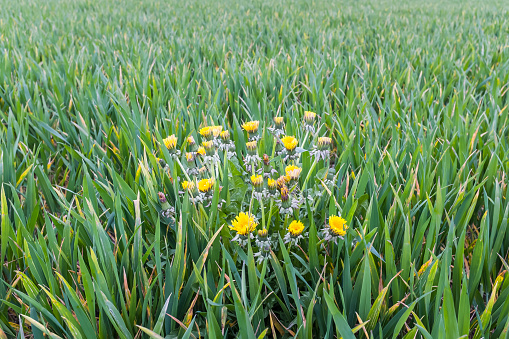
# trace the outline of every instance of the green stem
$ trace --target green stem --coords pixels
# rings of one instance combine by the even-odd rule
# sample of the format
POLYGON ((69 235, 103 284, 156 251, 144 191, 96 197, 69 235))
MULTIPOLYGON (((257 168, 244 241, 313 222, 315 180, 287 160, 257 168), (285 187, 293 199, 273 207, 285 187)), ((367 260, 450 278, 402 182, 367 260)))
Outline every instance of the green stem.
POLYGON ((262 214, 262 229, 265 229, 265 219, 264 208, 263 199, 261 199, 260 202, 262 214))
POLYGON ((308 173, 303 184, 302 188, 303 192, 306 188, 306 185, 313 171, 317 164, 317 162, 316 157, 315 159, 312 166, 308 172, 308 173))
MULTIPOLYGON (((302 148, 304 148, 306 142, 309 135, 309 131, 307 131, 301 145, 302 148)), ((300 158, 302 154, 303 153, 299 153, 298 159, 296 160, 300 160, 300 158)))
POLYGON ((269 213, 268 215, 267 228, 268 230, 268 226, 269 226, 272 215, 272 212, 274 200, 275 199, 271 198, 270 203, 269 213))
POLYGON ((249 214, 251 215, 252 208, 254 199, 254 188, 252 191, 251 201, 250 199, 249 214))
POLYGON ((274 157, 275 153, 275 151, 276 145, 278 141, 274 136, 274 140, 272 150, 271 156, 274 157))
MULTIPOLYGON (((218 165, 220 164, 216 164, 216 168, 219 173, 218 172, 218 176, 220 176, 221 180, 224 180, 223 173, 221 166, 218 165)), ((216 153, 219 157, 219 155, 216 149, 216 153)), ((226 154, 225 157, 225 162, 227 161, 226 158, 226 154)))
POLYGON ((304 138, 302 143, 302 147, 304 147, 305 144, 309 135, 309 131, 307 131, 304 138))
POLYGON ((175 159, 179 165, 187 180, 187 181, 191 181, 191 180, 183 166, 179 160, 178 157, 175 157, 175 159))

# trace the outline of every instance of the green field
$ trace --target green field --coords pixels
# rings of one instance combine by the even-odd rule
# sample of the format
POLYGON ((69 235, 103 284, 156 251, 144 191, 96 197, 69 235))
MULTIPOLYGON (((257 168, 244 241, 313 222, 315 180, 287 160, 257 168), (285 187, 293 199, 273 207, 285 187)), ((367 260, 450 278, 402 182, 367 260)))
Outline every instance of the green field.
POLYGON ((395 2, 264 1, 60 0, 2 0, 0 14, 0 134, 1 222, 0 233, 0 338, 243 338, 507 338, 509 328, 509 175, 509 2, 474 3, 408 0, 395 2))

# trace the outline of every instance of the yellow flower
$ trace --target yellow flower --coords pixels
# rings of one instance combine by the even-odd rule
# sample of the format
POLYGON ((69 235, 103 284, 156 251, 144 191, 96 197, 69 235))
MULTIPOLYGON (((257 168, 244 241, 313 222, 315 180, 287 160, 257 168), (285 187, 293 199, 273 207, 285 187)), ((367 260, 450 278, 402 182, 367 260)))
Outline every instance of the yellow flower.
POLYGON ((251 177, 251 181, 254 186, 261 186, 263 183, 263 179, 262 175, 252 175, 251 177))
POLYGON ((240 212, 236 219, 232 221, 232 226, 230 226, 230 229, 235 231, 238 233, 237 234, 245 236, 254 231, 258 223, 255 222, 254 217, 253 215, 244 213, 245 212, 240 212))
POLYGON ((288 201, 289 197, 289 192, 286 186, 283 186, 281 189, 280 194, 281 192, 281 200, 284 202, 288 201))
POLYGON ((344 236, 346 233, 346 229, 348 228, 346 224, 346 220, 343 218, 339 216, 330 216, 329 219, 329 226, 331 231, 337 236, 344 236))
POLYGON ((220 135, 221 132, 223 127, 221 126, 213 126, 212 129, 213 136, 216 138, 220 135))
POLYGON ((207 138, 211 136, 213 131, 211 127, 204 127, 200 129, 199 134, 204 137, 207 138))
POLYGON ((274 117, 274 121, 277 127, 278 125, 278 127, 282 126, 283 122, 284 122, 284 118, 282 117, 274 117))
POLYGON ((304 114, 304 118, 305 122, 309 124, 313 123, 314 120, 316 116, 316 113, 308 111, 305 111, 304 114))
POLYGON ((268 178, 268 185, 269 189, 274 190, 277 188, 277 181, 271 178, 268 178))
POLYGON ((214 179, 203 179, 198 182, 198 187, 201 192, 207 192, 211 190, 214 185, 214 179))
POLYGON ((195 185, 196 184, 192 181, 188 182, 189 181, 184 181, 183 180, 182 185, 183 190, 187 190, 192 191, 194 189, 195 185))
POLYGON ((297 180, 302 170, 301 168, 294 165, 290 165, 285 168, 285 170, 286 176, 291 180, 297 180))
POLYGON ((249 133, 255 133, 258 131, 259 125, 259 121, 255 121, 257 120, 253 121, 250 121, 243 124, 242 127, 245 130, 249 133))
POLYGON ((211 150, 213 146, 213 141, 205 141, 203 142, 202 143, 202 144, 205 150, 211 150))
POLYGON ((281 189, 287 185, 285 185, 286 181, 286 177, 285 176, 281 176, 277 179, 276 183, 277 181, 277 188, 281 190, 281 189))
POLYGON ((195 154, 191 152, 186 152, 186 159, 189 163, 190 162, 194 161, 195 157, 195 154))
POLYGON ((202 146, 200 146, 197 151, 197 153, 203 156, 206 154, 205 148, 202 146))
POLYGON ((229 140, 230 139, 230 135, 229 131, 225 130, 227 131, 222 131, 220 134, 221 139, 225 141, 229 140))
POLYGON ((189 136, 188 138, 187 136, 187 142, 189 146, 193 146, 195 145, 195 141, 193 136, 189 136))
POLYGON ((288 231, 291 235, 295 237, 300 235, 304 229, 304 226, 302 222, 297 220, 293 220, 288 227, 288 231))
POLYGON ((258 236, 262 238, 266 238, 268 234, 268 233, 267 229, 263 229, 258 231, 258 236))
POLYGON ((284 146, 288 151, 292 151, 296 148, 298 144, 298 140, 295 137, 291 136, 284 136, 281 140, 284 146))
POLYGON ((246 145, 248 151, 252 152, 256 151, 257 147, 257 144, 256 139, 255 141, 247 142, 246 145))
POLYGON ((167 149, 176 149, 177 139, 175 135, 171 135, 163 140, 164 143, 167 149))
POLYGON ((319 137, 318 140, 318 146, 321 148, 328 148, 332 143, 332 139, 328 137, 319 137))

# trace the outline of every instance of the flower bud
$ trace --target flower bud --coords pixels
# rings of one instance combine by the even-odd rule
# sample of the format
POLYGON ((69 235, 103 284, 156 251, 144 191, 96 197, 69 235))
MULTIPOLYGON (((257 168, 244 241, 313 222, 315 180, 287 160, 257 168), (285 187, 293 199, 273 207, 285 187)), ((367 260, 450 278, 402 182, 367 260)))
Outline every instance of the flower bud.
POLYGON ((282 129, 284 126, 284 118, 282 117, 274 117, 275 128, 276 127, 278 129, 282 129))
POLYGON ((213 126, 212 128, 212 132, 215 139, 216 138, 219 136, 221 132, 223 127, 221 126, 213 126))
POLYGON ((319 137, 317 143, 318 149, 323 150, 329 149, 332 143, 332 139, 328 137, 319 137))
POLYGON ((266 238, 268 235, 268 231, 265 229, 260 229, 262 230, 258 230, 258 236, 262 238, 266 238))
POLYGON ((257 144, 256 139, 255 141, 251 141, 246 143, 246 146, 249 154, 251 155, 255 155, 257 152, 257 144))
POLYGON ((220 134, 221 139, 225 142, 229 141, 230 139, 230 135, 229 131, 225 130, 227 131, 222 131, 220 134))
POLYGON ((316 117, 316 113, 308 111, 305 111, 304 114, 304 119, 305 123, 309 125, 313 124, 316 117))
POLYGON ((268 179, 268 184, 269 193, 274 194, 276 192, 277 188, 277 181, 273 179, 269 178, 268 179))

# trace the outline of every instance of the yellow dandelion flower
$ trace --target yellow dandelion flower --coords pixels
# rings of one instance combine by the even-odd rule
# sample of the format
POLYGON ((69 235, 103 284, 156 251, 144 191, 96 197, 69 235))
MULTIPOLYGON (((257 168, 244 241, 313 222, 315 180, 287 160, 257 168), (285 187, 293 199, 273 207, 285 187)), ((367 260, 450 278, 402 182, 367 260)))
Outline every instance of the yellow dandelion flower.
POLYGON ((211 190, 213 188, 214 184, 214 179, 203 179, 198 182, 198 189, 202 192, 207 192, 211 190))
POLYGON ((289 197, 289 192, 286 186, 283 186, 281 189, 281 199, 283 202, 288 201, 289 197))
POLYGON ((332 139, 328 137, 319 137, 317 143, 320 148, 328 148, 332 143, 332 139))
POLYGON ((176 149, 177 139, 175 135, 172 135, 168 137, 164 139, 163 138, 164 145, 165 145, 167 149, 176 149))
POLYGON ((308 111, 305 111, 304 114, 304 120, 308 123, 312 123, 314 120, 316 116, 316 113, 308 111))
POLYGON ((268 234, 268 230, 267 229, 263 229, 258 231, 258 236, 264 238, 266 238, 268 234))
POLYGON ((202 144, 205 150, 211 150, 213 146, 213 141, 205 141, 203 142, 202 143, 202 144))
POLYGON ((183 180, 182 185, 183 190, 187 190, 191 191, 194 190, 195 186, 195 183, 192 181, 184 181, 183 180))
POLYGON ((284 136, 281 140, 284 146, 288 151, 294 151, 298 144, 298 140, 295 137, 291 136, 284 136))
POLYGON ((283 124, 284 120, 284 118, 282 117, 274 117, 274 121, 276 125, 277 126, 281 126, 283 124))
POLYGON ((300 235, 304 229, 304 226, 302 222, 297 220, 293 220, 288 227, 288 231, 291 235, 295 237, 300 235))
POLYGON ((221 132, 223 127, 221 126, 213 126, 212 129, 213 136, 216 138, 220 135, 221 132))
POLYGON ((205 148, 202 146, 200 146, 197 151, 197 153, 203 156, 206 154, 205 148))
POLYGON ((229 131, 222 131, 220 134, 221 139, 225 141, 229 140, 230 139, 230 135, 229 131))
POLYGON ((192 152, 186 152, 186 160, 189 162, 191 162, 195 160, 195 154, 192 152))
POLYGON ((269 189, 274 190, 277 188, 277 181, 271 178, 268 178, 268 185, 269 189))
POLYGON ((238 216, 232 222, 232 226, 230 226, 230 229, 235 231, 238 233, 237 234, 245 236, 249 234, 253 231, 254 231, 258 223, 256 223, 253 215, 244 213, 245 212, 240 212, 238 216))
POLYGON ((213 132, 213 131, 211 127, 204 127, 199 130, 199 134, 203 137, 207 138, 211 136, 213 132))
POLYGON ((261 186, 263 183, 263 179, 262 175, 252 175, 250 179, 251 179, 252 184, 255 186, 261 186))
POLYGON ((257 147, 257 144, 256 139, 255 141, 251 141, 246 143, 246 146, 249 151, 256 151, 257 147))
POLYGON ((189 136, 188 138, 187 136, 187 143, 189 146, 193 146, 195 145, 195 141, 193 136, 189 136))
POLYGON ((297 180, 302 170, 301 168, 294 165, 288 165, 290 166, 286 166, 285 171, 287 178, 288 176, 290 180, 297 180))
POLYGON ((286 181, 286 177, 284 176, 280 176, 277 180, 277 188, 280 190, 287 185, 285 185, 286 181))
POLYGON ((346 229, 348 228, 346 224, 346 220, 343 218, 339 216, 330 216, 329 219, 329 226, 331 231, 337 236, 344 236, 346 233, 346 229))
POLYGON ((258 131, 259 125, 259 121, 256 120, 254 121, 245 122, 241 127, 249 133, 255 133, 258 131))

